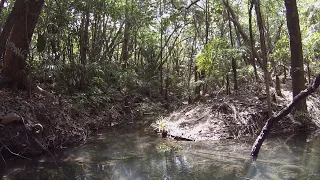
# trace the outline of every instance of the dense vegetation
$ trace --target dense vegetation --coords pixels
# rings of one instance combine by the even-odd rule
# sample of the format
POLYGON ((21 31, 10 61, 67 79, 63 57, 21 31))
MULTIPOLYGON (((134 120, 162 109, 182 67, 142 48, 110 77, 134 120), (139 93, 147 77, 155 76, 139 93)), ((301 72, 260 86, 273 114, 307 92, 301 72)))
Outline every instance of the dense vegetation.
MULTIPOLYGON (((199 94, 200 89, 204 93, 223 88, 227 82, 234 83, 233 89, 241 89, 244 82, 255 81, 261 78, 260 69, 263 69, 266 60, 266 70, 272 77, 289 74, 290 58, 290 47, 285 12, 285 3, 281 1, 270 1, 266 2, 252 1, 149 1, 124 0, 115 2, 93 0, 91 1, 47 1, 44 5, 33 34, 29 49, 24 71, 38 79, 42 77, 43 81, 50 82, 60 90, 88 90, 94 93, 107 93, 110 88, 115 87, 131 91, 138 90, 152 96, 166 98, 177 96, 181 96, 185 98, 199 94), (264 36, 260 38, 259 27, 259 15, 264 36), (258 12, 255 17, 254 8, 258 12)), ((317 60, 319 56, 319 10, 316 1, 302 1, 298 4, 300 16, 300 23, 304 53, 303 65, 313 72, 317 71, 317 60)), ((0 25, 3 27, 16 1, 8 1, 2 0, 0 25)), ((12 44, 14 51, 19 53, 20 48, 12 44)), ((26 13, 33 13, 30 8, 26 13)), ((6 47, 11 47, 9 42, 6 47)))
MULTIPOLYGON (((319 70, 320 46, 320 3, 315 0, 305 0, 297 2, 293 0, 278 1, 274 0, 267 1, 253 0, 234 1, 224 0, 196 0, 190 1, 170 0, 126 0, 112 1, 98 0, 72 1, 52 0, 48 1, 40 0, 1 0, 0 13, 0 50, 2 75, 10 80, 9 87, 15 90, 26 90, 32 95, 36 86, 41 85, 44 90, 40 90, 44 96, 59 95, 70 95, 81 93, 91 96, 107 96, 137 94, 161 102, 187 101, 191 103, 198 101, 201 97, 222 91, 226 95, 235 94, 239 91, 246 91, 249 85, 262 94, 265 93, 270 118, 272 114, 270 86, 275 86, 278 95, 281 95, 280 81, 292 80, 292 91, 294 97, 307 86, 306 76, 309 84, 319 70), (263 81, 266 87, 260 87, 263 81)), ((295 108, 299 111, 307 111, 306 101, 302 100, 295 108)))

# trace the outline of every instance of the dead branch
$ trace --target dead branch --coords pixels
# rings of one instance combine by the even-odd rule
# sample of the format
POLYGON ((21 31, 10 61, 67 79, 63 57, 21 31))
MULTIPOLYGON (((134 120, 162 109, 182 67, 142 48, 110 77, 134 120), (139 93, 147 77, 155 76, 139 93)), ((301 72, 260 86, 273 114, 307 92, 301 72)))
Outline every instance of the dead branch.
POLYGON ((273 125, 276 123, 291 112, 296 104, 314 92, 319 87, 320 83, 320 72, 317 76, 315 81, 313 85, 302 91, 296 96, 294 97, 292 102, 279 112, 276 116, 269 118, 264 126, 261 131, 254 144, 253 145, 251 152, 251 155, 254 159, 254 161, 257 157, 262 144, 266 138, 270 131, 273 125))
POLYGON ((0 140, 0 142, 4 148, 5 148, 12 154, 19 157, 24 158, 28 160, 32 160, 31 159, 16 153, 15 153, 12 151, 0 140))
POLYGON ((171 3, 175 9, 180 10, 184 9, 187 10, 200 1, 201 0, 196 0, 192 2, 187 6, 185 7, 183 6, 178 8, 173 1, 174 0, 171 0, 171 3))

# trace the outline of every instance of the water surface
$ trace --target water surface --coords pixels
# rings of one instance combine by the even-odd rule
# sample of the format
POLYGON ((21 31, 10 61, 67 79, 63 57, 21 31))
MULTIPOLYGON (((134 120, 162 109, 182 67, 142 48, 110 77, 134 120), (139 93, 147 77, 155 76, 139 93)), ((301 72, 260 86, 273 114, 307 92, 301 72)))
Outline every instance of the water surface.
POLYGON ((3 179, 74 179, 78 180, 101 179, 132 180, 164 179, 168 180, 183 179, 254 179, 320 179, 320 138, 316 137, 311 139, 301 135, 284 135, 267 139, 261 149, 257 162, 252 162, 249 156, 252 142, 247 142, 231 140, 221 141, 191 142, 186 142, 162 139, 158 136, 141 131, 135 131, 127 132, 99 134, 89 139, 87 143, 81 147, 69 148, 54 154, 54 158, 50 155, 46 155, 28 160, 23 159, 15 160, 6 160, 7 165, 0 167, 0 174, 3 179))

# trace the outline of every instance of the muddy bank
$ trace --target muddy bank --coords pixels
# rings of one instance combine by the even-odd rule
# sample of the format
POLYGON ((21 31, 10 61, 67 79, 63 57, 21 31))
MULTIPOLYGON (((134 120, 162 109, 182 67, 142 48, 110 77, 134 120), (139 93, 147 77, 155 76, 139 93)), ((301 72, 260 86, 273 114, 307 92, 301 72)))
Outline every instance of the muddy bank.
MULTIPOLYGON (((213 94, 210 96, 202 97, 201 101, 195 104, 187 105, 172 113, 168 117, 162 118, 151 126, 159 131, 165 131, 166 134, 177 139, 197 141, 202 140, 236 139, 246 137, 256 136, 260 131, 268 118, 268 114, 266 102, 266 96, 252 90, 242 91, 236 92, 238 93, 229 96, 221 94, 213 94)), ((320 128, 319 110, 320 106, 318 99, 319 95, 315 94, 307 98, 307 102, 309 113, 307 114, 295 115, 290 114, 284 118, 272 129, 272 133, 285 133, 296 132, 302 130, 298 119, 308 117, 320 128)), ((289 103, 291 102, 292 94, 289 90, 282 90, 282 96, 277 96, 276 93, 272 93, 273 98, 272 107, 273 112, 277 113, 289 103)), ((271 92, 275 92, 273 88, 271 92)))
POLYGON ((13 92, 9 90, 0 90, 0 117, 6 117, 9 113, 14 115, 18 118, 8 124, 0 124, 0 151, 1 155, 33 155, 48 151, 50 149, 61 149, 66 148, 69 144, 83 143, 92 132, 98 130, 105 129, 106 131, 111 128, 120 128, 125 125, 134 123, 143 113, 140 107, 144 100, 139 95, 113 96, 112 98, 107 96, 87 96, 84 94, 79 94, 72 96, 58 96, 53 100, 34 93, 30 99, 27 92, 13 92), (42 129, 33 130, 40 124, 42 129))

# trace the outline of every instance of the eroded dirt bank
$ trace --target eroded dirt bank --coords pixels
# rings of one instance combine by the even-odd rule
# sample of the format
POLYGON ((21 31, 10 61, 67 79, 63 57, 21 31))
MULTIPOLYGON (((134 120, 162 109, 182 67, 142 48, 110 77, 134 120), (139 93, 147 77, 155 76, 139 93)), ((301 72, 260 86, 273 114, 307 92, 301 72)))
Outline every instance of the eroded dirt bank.
MULTIPOLYGON (((216 93, 201 99, 201 102, 195 104, 187 105, 172 113, 167 117, 159 119, 158 122, 153 124, 152 126, 159 131, 166 131, 166 134, 177 139, 197 141, 202 140, 235 139, 250 136, 255 136, 258 134, 268 118, 268 114, 266 102, 266 96, 253 90, 254 89, 247 88, 246 90, 242 90, 229 96, 216 93)), ((319 95, 315 94, 308 97, 307 102, 309 113, 305 114, 289 115, 284 118, 272 129, 274 133, 285 133, 296 132, 302 130, 299 119, 308 117, 314 125, 315 124, 320 127, 319 113, 320 103, 318 99, 319 95)), ((273 100, 272 105, 272 109, 275 115, 277 113, 289 103, 291 102, 292 97, 292 93, 287 89, 291 88, 289 87, 283 89, 281 97, 275 94, 277 93, 272 93, 273 100)), ((275 92, 273 88, 271 92, 275 92)))
POLYGON ((80 94, 72 96, 57 96, 54 100, 35 94, 29 99, 27 92, 13 92, 9 90, 0 90, 0 117, 5 117, 10 114, 17 118, 8 124, 0 124, 0 151, 1 155, 13 154, 14 155, 34 155, 53 149, 60 149, 64 148, 68 145, 78 143, 83 143, 91 132, 101 129, 106 129, 115 127, 119 128, 133 122, 142 115, 140 103, 144 100, 138 95, 131 95, 114 97, 100 96, 87 96, 84 94, 80 94), (40 123, 42 128, 34 130, 40 123))

